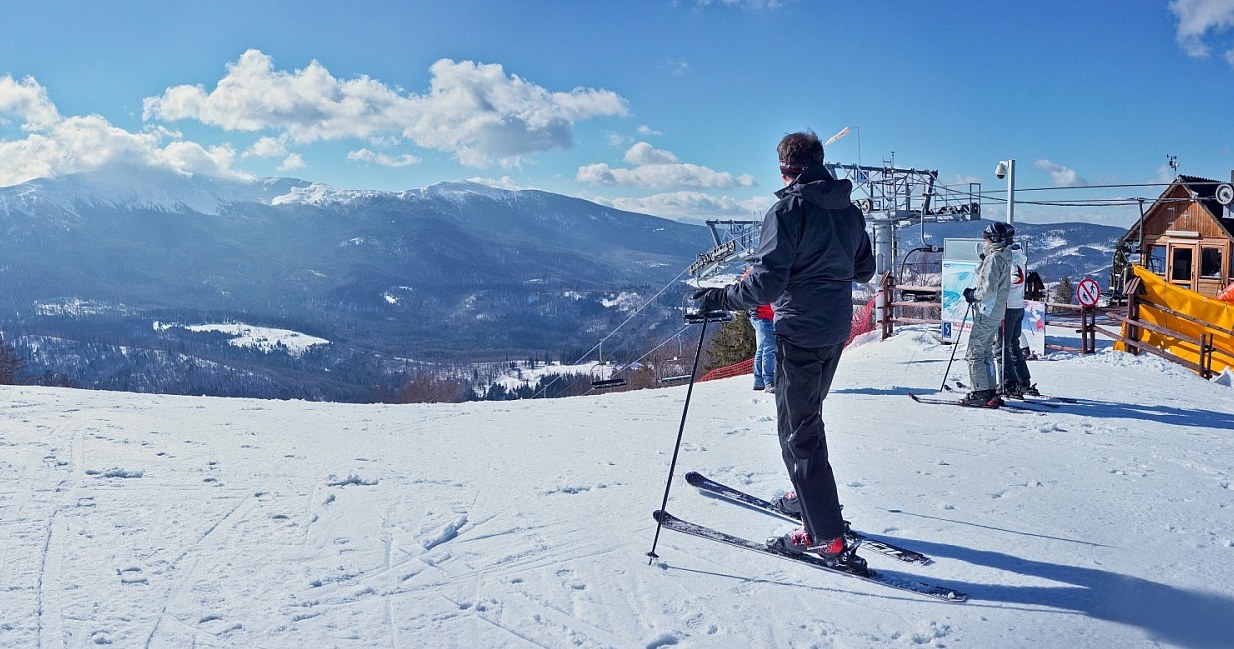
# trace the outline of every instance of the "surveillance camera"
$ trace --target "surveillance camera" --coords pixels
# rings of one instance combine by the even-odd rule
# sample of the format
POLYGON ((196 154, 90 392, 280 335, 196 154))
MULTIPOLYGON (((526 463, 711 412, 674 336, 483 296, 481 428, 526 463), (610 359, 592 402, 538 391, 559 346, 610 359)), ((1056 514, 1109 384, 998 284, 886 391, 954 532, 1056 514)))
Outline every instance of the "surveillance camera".
POLYGON ((999 162, 995 170, 995 174, 998 179, 1002 179, 1006 177, 1007 173, 1007 166, 1005 162, 999 162))

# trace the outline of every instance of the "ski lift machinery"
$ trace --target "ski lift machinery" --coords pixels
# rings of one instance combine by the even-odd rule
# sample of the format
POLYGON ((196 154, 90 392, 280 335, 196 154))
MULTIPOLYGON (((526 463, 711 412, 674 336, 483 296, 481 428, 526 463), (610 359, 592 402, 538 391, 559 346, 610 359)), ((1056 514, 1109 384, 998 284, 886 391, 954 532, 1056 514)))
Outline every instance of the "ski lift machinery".
MULTIPOLYGON (((754 252, 758 246, 761 221, 745 220, 708 220, 706 223, 712 234, 715 245, 712 249, 700 254, 697 259, 687 270, 687 274, 693 277, 695 285, 701 285, 701 282, 717 275, 733 263, 739 260, 746 261, 752 258, 754 252)), ((725 311, 715 311, 703 314, 687 295, 683 299, 682 312, 686 324, 694 324, 702 322, 727 322, 732 320, 732 313, 725 311)))
MULTIPOLYGON (((826 165, 834 178, 850 180, 853 185, 854 202, 866 217, 876 259, 876 276, 892 271, 899 257, 898 229, 919 226, 919 243, 933 253, 934 246, 925 243, 925 223, 969 221, 980 217, 981 183, 969 182, 965 191, 938 185, 938 171, 896 168, 892 162, 885 162, 882 167, 830 163, 826 165)), ((877 300, 875 316, 876 321, 883 321, 882 300, 877 300)), ((914 248, 913 253, 924 249, 914 248)))

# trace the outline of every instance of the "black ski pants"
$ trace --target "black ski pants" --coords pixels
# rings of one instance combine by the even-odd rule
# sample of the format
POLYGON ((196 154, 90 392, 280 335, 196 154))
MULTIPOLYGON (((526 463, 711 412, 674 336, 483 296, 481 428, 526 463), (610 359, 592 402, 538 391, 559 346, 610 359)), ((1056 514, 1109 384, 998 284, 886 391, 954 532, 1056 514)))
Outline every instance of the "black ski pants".
POLYGON ((1002 361, 1002 378, 1003 386, 1008 387, 1019 384, 1023 387, 1027 387, 1032 384, 1031 377, 1026 361, 1023 349, 1020 345, 1020 334, 1025 313, 1025 308, 1009 308, 1005 310, 1002 361))
POLYGON ((813 541, 818 544, 844 534, 844 526, 834 474, 830 464, 824 426, 821 414, 822 402, 828 393, 844 347, 844 343, 818 348, 797 347, 777 335, 776 401, 778 421, 778 434, 784 461, 802 509, 804 526, 813 541))

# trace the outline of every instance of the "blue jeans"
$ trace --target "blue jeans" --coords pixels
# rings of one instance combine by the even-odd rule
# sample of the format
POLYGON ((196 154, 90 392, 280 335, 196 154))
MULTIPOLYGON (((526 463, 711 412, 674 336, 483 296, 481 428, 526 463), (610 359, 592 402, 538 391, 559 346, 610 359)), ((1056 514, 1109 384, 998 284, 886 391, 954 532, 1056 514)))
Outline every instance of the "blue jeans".
POLYGON ((773 321, 756 318, 751 318, 750 321, 755 331, 756 347, 753 364, 754 382, 755 387, 761 387, 775 384, 776 356, 776 345, 773 321))

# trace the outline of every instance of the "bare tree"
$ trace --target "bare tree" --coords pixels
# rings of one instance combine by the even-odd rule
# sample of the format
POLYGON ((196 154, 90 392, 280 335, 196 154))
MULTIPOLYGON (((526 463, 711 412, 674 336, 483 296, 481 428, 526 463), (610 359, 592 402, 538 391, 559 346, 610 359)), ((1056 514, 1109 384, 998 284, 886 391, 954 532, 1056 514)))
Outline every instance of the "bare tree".
POLYGON ((470 388, 467 382, 455 377, 442 377, 427 373, 415 374, 407 380, 400 389, 395 399, 396 403, 454 403, 467 401, 467 393, 470 388))

